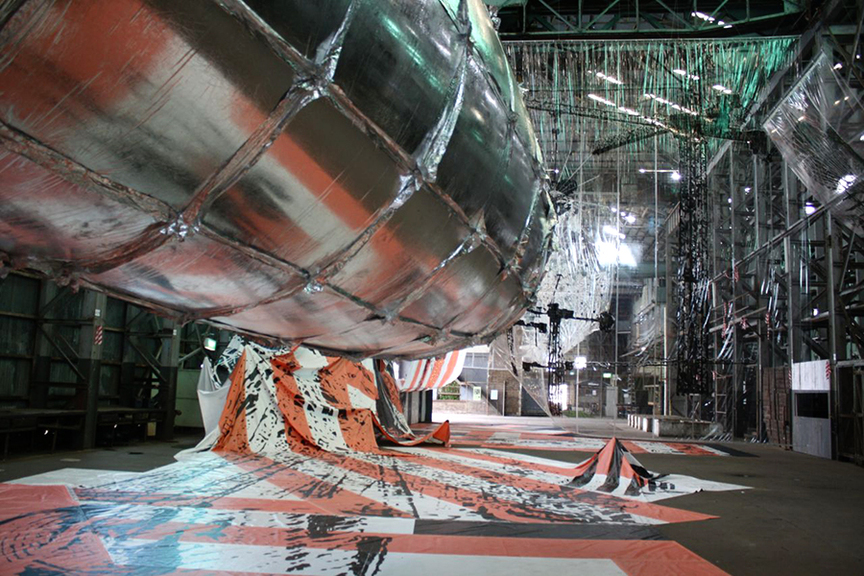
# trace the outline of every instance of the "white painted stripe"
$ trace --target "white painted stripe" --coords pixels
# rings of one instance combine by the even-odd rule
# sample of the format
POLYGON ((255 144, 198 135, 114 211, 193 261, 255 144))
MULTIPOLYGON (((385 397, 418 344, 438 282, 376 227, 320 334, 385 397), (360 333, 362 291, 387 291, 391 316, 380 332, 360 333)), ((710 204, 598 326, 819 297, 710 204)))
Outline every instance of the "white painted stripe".
POLYGON ((390 458, 368 453, 356 453, 355 458, 379 465, 392 468, 400 472, 414 475, 426 479, 452 485, 464 490, 493 495, 499 500, 525 504, 541 510, 548 510, 561 515, 571 516, 575 519, 589 519, 593 522, 623 524, 664 524, 662 520, 635 515, 631 512, 617 511, 574 500, 556 492, 542 493, 523 489, 507 484, 506 480, 501 483, 494 482, 471 476, 460 474, 436 467, 422 465, 400 459, 390 458))
POLYGON ((195 457, 194 461, 185 460, 131 477, 116 484, 98 485, 94 487, 127 492, 135 492, 159 494, 175 494, 187 496, 208 497, 230 496, 235 497, 270 497, 276 499, 296 499, 284 492, 257 495, 264 487, 261 480, 252 472, 230 463, 213 453, 205 453, 195 457), (210 458, 203 459, 204 454, 210 458))
POLYGON ((649 453, 662 454, 669 454, 680 455, 682 452, 662 442, 638 441, 633 441, 633 444, 641 448, 649 453))
POLYGON ((285 454, 277 458, 279 462, 296 471, 336 485, 343 489, 397 509, 420 518, 429 519, 455 519, 480 521, 484 520, 483 516, 468 508, 424 494, 411 492, 407 487, 389 484, 320 460, 285 454))
POLYGON ((113 562, 121 566, 230 571, 275 574, 318 575, 325 576, 351 573, 351 563, 357 556, 357 551, 257 546, 237 544, 197 543, 132 539, 117 540, 103 537, 102 541, 113 562))
MULTIPOLYGON (((514 440, 508 441, 504 435, 510 433, 496 433, 487 440, 480 440, 479 442, 485 444, 497 444, 510 445, 527 448, 534 448, 565 449, 579 451, 596 451, 602 448, 605 444, 603 440, 598 440, 579 438, 563 438, 560 440, 547 440, 527 439, 519 437, 514 440)), ((459 439, 455 437, 454 442, 458 443, 459 439)), ((476 442, 469 439, 468 442, 476 442)))
MULTIPOLYGON (((175 506, 168 507, 130 504, 107 506, 103 509, 88 511, 88 518, 97 519, 118 519, 142 521, 158 520, 159 523, 171 522, 207 525, 213 524, 252 527, 296 529, 309 530, 311 518, 315 527, 320 526, 313 515, 249 510, 223 510, 211 508, 175 506)), ((333 531, 344 532, 398 534, 414 534, 415 519, 359 516, 333 518, 333 531)), ((88 501, 88 503, 96 503, 100 501, 88 501)))
POLYGON ((376 400, 371 398, 359 389, 351 385, 347 386, 350 404, 356 409, 367 409, 376 414, 377 404, 376 400))
POLYGON ((517 465, 511 465, 483 460, 460 455, 457 450, 432 450, 416 447, 399 447, 394 450, 409 453, 444 461, 456 463, 497 473, 507 474, 560 485, 568 483, 571 478, 567 476, 530 469, 517 465))
POLYGON ((128 472, 84 469, 74 468, 64 468, 62 469, 8 481, 6 483, 28 485, 63 485, 71 487, 77 487, 90 488, 98 486, 110 487, 133 478, 141 477, 142 473, 138 472, 128 472))
POLYGON ((455 362, 448 370, 444 370, 432 387, 433 388, 437 389, 445 386, 457 378, 462 372, 465 358, 467 353, 463 350, 449 352, 445 357, 445 361, 444 366, 449 366, 455 354, 455 362))
POLYGON ((514 444, 518 442, 521 436, 520 432, 495 432, 488 438, 487 442, 492 443, 497 443, 514 444))
POLYGON ((705 444, 695 444, 698 448, 707 452, 720 456, 729 456, 729 453, 723 451, 712 447, 705 444))
MULTIPOLYGON (((219 570, 281 574, 316 574, 326 576, 349 573, 356 570, 357 551, 302 548, 286 549, 282 547, 233 544, 172 542, 162 543, 138 539, 120 540, 103 538, 106 549, 116 564, 127 566, 156 566, 202 570, 219 570), (165 554, 154 552, 154 544, 165 554)), ((417 576, 475 576, 479 574, 494 574, 498 576, 532 576, 538 574, 555 574, 582 573, 597 576, 620 576, 625 574, 611 559, 584 559, 434 554, 387 552, 376 575, 417 576)))

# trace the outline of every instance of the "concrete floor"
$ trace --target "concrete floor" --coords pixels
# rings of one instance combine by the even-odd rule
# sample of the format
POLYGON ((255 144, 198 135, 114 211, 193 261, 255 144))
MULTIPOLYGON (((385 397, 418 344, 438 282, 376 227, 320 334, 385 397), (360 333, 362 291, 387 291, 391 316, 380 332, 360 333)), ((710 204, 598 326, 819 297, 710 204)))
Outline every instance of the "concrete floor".
MULTIPOLYGON (((661 525, 659 529, 664 536, 676 541, 729 573, 737 575, 796 574, 864 574, 864 469, 851 464, 824 460, 763 445, 733 443, 725 445, 751 456, 684 456, 657 454, 640 454, 639 459, 649 470, 690 475, 706 479, 751 486, 751 490, 724 492, 705 492, 663 501, 663 505, 715 515, 720 518, 702 522, 661 525)), ((122 447, 26 457, 0 462, 0 482, 68 467, 131 471, 144 471, 171 463, 176 452, 197 443, 198 436, 182 436, 172 443, 150 442, 122 447)), ((473 420, 480 424, 515 424, 551 428, 551 420, 543 418, 465 418, 458 419, 466 423, 473 420)), ((529 454, 576 463, 588 456, 583 452, 523 450, 529 454)), ((601 434, 609 423, 594 422, 592 429, 601 434)))

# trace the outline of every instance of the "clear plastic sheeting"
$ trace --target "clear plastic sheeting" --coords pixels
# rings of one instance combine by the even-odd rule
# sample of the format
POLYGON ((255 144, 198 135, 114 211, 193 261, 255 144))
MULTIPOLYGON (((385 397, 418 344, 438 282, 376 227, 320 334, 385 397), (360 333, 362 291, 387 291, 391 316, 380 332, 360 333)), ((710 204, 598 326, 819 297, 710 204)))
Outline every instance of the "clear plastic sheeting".
MULTIPOLYGON (((537 293, 537 305, 539 310, 546 310, 550 304, 556 303, 562 308, 573 311, 575 316, 583 318, 595 318, 608 307, 614 275, 614 267, 601 267, 598 260, 596 244, 597 239, 590 236, 591 232, 599 227, 597 222, 585 221, 593 215, 581 209, 577 212, 568 212, 561 216, 554 237, 554 249, 550 256, 546 274, 537 293)), ((561 323, 560 332, 561 352, 570 360, 575 353, 576 346, 598 327, 596 323, 579 320, 566 320, 561 323)), ((525 334, 522 340, 522 357, 525 362, 545 363, 548 355, 549 334, 532 327, 524 327, 525 334)), ((523 319, 527 322, 548 322, 548 317, 528 312, 523 319)), ((612 239, 611 244, 618 245, 617 239, 612 239)))
MULTIPOLYGON (((699 190, 705 164, 688 143, 703 142, 709 156, 731 140, 746 142, 752 133, 744 120, 771 74, 789 64, 794 37, 707 39, 597 40, 536 40, 507 42, 505 47, 538 136, 560 223, 548 273, 538 293, 538 315, 525 314, 525 324, 544 323, 550 301, 580 317, 595 318, 609 307, 612 286, 631 288, 641 283, 651 268, 658 277, 660 230, 672 224, 663 220, 675 204, 699 190)), ((548 333, 525 326, 524 361, 558 368, 551 379, 553 404, 597 414, 616 414, 618 404, 628 402, 618 389, 629 384, 626 366, 622 385, 614 362, 623 358, 615 348, 616 337, 590 338, 581 350, 594 370, 584 376, 579 396, 577 374, 562 374, 561 363, 572 360, 575 348, 598 324, 563 319, 558 347, 550 346, 548 333), (614 380, 601 379, 600 367, 607 367, 614 380)), ((657 350, 658 332, 640 334, 638 363, 676 354, 657 350)), ((542 367, 525 374, 523 386, 542 407, 547 401, 542 367)), ((687 210, 682 221, 710 225, 706 210, 687 210)), ((701 256, 682 268, 679 280, 693 267, 704 270, 701 256)), ((677 227, 679 231, 697 229, 693 225, 677 227)), ((687 300, 697 300, 705 294, 700 292, 687 300)))
POLYGON ((361 357, 430 357, 492 339, 520 316, 534 298, 544 270, 554 219, 538 144, 516 81, 481 0, 405 0, 385 3, 350 0, 264 2, 256 0, 60 0, 13 3, 3 21, 0 81, 0 263, 3 267, 35 269, 65 282, 105 291, 186 321, 200 319, 246 334, 361 357))
POLYGON ((197 396, 201 413, 205 436, 217 431, 220 417, 226 401, 230 387, 223 385, 215 375, 209 358, 205 357, 203 361, 197 387, 197 396))
POLYGON ((821 204, 830 204, 830 212, 856 231, 858 235, 864 234, 864 131, 864 108, 855 91, 851 90, 827 54, 823 53, 808 68, 797 83, 769 116, 763 127, 790 167, 821 204))

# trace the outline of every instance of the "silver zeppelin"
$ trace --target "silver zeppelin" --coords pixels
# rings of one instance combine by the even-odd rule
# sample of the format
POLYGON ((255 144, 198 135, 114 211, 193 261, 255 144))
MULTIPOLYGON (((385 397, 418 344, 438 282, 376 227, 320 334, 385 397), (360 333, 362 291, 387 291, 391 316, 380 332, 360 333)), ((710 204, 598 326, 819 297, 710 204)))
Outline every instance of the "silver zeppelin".
POLYGON ((103 291, 185 321, 204 320, 237 332, 353 355, 409 358, 429 356, 490 339, 514 322, 532 301, 544 269, 554 221, 539 150, 521 94, 484 7, 479 0, 280 1, 254 0, 34 0, 0 5, 0 259, 4 268, 36 270, 62 282, 103 291))

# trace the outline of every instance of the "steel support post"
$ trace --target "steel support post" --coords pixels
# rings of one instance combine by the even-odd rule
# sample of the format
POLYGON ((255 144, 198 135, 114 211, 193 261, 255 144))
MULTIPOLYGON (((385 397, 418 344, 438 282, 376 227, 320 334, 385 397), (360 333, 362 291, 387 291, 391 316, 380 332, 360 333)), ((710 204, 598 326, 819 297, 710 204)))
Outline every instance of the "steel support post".
POLYGON ((78 395, 83 401, 79 407, 85 410, 83 448, 91 448, 95 446, 98 421, 98 410, 100 387, 103 340, 104 314, 107 303, 107 296, 103 293, 99 293, 87 290, 84 294, 82 310, 83 314, 83 322, 81 326, 79 338, 79 371, 86 378, 78 395))
POLYGON ((180 331, 181 327, 175 320, 162 320, 162 329, 163 337, 161 351, 159 358, 160 366, 160 372, 162 376, 157 397, 160 401, 160 405, 164 410, 164 416, 161 425, 157 427, 157 436, 162 440, 172 440, 174 433, 174 426, 176 411, 176 394, 180 346, 180 331))
POLYGON ((842 265, 843 260, 839 252, 840 243, 835 236, 833 217, 830 212, 825 212, 825 257, 828 309, 829 335, 828 333, 831 372, 830 379, 830 388, 829 415, 831 419, 831 443, 832 459, 836 459, 839 445, 838 436, 839 414, 839 380, 838 361, 844 360, 846 355, 845 324, 845 317, 842 311, 838 309, 838 303, 836 293, 842 289, 842 282, 835 268, 842 265))

